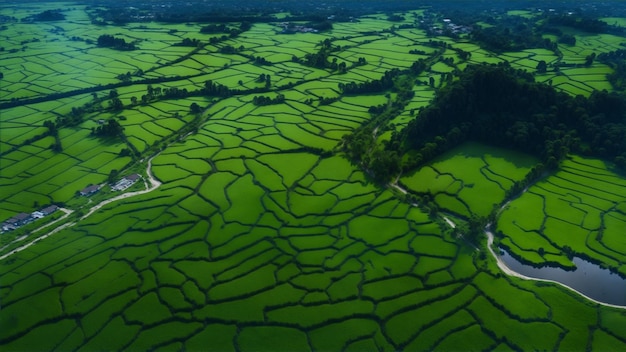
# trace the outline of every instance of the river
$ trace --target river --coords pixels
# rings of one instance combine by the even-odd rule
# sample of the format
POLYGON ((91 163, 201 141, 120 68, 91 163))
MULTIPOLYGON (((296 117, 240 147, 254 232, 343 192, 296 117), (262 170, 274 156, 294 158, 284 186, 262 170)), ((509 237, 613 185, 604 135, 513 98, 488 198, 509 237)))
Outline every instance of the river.
POLYGON ((488 237, 488 247, 490 252, 497 261, 498 266, 506 274, 528 280, 545 281, 556 283, 576 292, 588 299, 594 302, 607 306, 618 308, 626 309, 626 280, 606 269, 577 257, 572 258, 577 269, 573 271, 567 271, 561 268, 549 267, 536 268, 532 266, 523 264, 511 256, 505 251, 502 253, 497 253, 492 249, 493 239, 493 233, 489 230, 485 231, 488 237))
POLYGON ((573 257, 573 262, 576 266, 575 270, 569 271, 556 267, 545 267, 537 268, 522 263, 503 250, 500 256, 509 268, 525 276, 535 278, 545 279, 559 282, 581 293, 586 296, 605 303, 622 306, 626 306, 626 280, 607 269, 604 269, 597 265, 578 257, 573 257))

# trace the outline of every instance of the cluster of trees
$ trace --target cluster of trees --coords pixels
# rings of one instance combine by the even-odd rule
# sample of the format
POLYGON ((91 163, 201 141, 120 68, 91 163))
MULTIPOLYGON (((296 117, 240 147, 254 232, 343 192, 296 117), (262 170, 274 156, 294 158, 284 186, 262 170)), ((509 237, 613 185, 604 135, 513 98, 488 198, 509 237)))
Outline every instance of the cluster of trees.
POLYGON ((112 118, 104 124, 92 129, 92 135, 100 137, 119 137, 123 138, 123 132, 124 128, 120 125, 118 121, 112 118))
POLYGON ((244 20, 245 21, 241 21, 239 27, 235 28, 227 26, 227 25, 222 23, 216 24, 211 24, 201 27, 200 33, 207 34, 216 34, 221 33, 228 34, 229 37, 232 38, 236 37, 242 33, 249 30, 252 26, 252 23, 244 20))
POLYGON ((230 33, 231 29, 225 24, 211 24, 201 27, 200 32, 201 33, 205 34, 209 34, 226 33, 226 34, 230 33))
POLYGON ((622 91, 622 92, 626 90, 626 49, 619 49, 614 51, 606 53, 602 53, 597 56, 597 60, 613 68, 613 72, 607 75, 607 78, 615 90, 622 91))
POLYGON ((343 94, 364 94, 380 92, 387 90, 392 88, 394 84, 394 78, 398 76, 402 72, 398 69, 393 69, 386 72, 380 79, 357 83, 356 82, 344 83, 339 83, 338 87, 343 94))
POLYGON ((197 47, 201 45, 201 41, 199 39, 195 39, 185 38, 180 42, 175 44, 173 44, 173 46, 188 47, 197 47))
POLYGON ((286 97, 282 94, 278 94, 275 98, 270 98, 266 96, 254 96, 253 101, 252 101, 254 105, 259 106, 273 105, 280 104, 284 103, 286 97))
POLYGON ((549 16, 545 24, 553 26, 565 26, 576 29, 591 33, 605 33, 616 30, 605 22, 594 18, 585 17, 578 15, 568 15, 562 14, 560 15, 555 15, 549 16))
POLYGON ((22 22, 37 22, 54 21, 58 21, 65 20, 65 15, 60 11, 62 10, 46 10, 40 13, 22 19, 22 22))
POLYGON ((97 42, 97 46, 102 47, 113 48, 111 49, 127 51, 138 49, 133 43, 127 43, 124 39, 115 37, 110 35, 99 35, 97 42))
POLYGON ((429 160, 439 154, 471 138, 489 144, 523 151, 540 157, 545 167, 552 168, 570 152, 612 159, 619 166, 626 166, 626 99, 618 94, 595 91, 588 99, 581 96, 572 97, 547 85, 535 83, 532 75, 524 71, 511 69, 507 64, 470 66, 460 75, 460 79, 441 89, 431 105, 422 110, 414 120, 400 133, 393 135, 389 148, 402 154, 409 150, 417 150, 404 166, 407 170, 429 160))
POLYGON ((265 83, 265 87, 268 88, 271 86, 271 75, 267 74, 260 74, 256 80, 257 83, 265 83))
POLYGON ((260 56, 253 56, 252 60, 255 65, 263 66, 264 65, 272 65, 272 63, 268 61, 264 58, 260 56))
POLYGON ((306 66, 322 69, 329 69, 333 71, 337 71, 340 73, 346 73, 348 69, 361 66, 367 65, 367 60, 363 57, 359 57, 356 62, 352 63, 349 68, 345 62, 339 62, 336 57, 331 61, 328 60, 331 53, 336 52, 341 50, 341 47, 332 45, 332 41, 330 39, 326 39, 320 43, 320 48, 317 52, 312 54, 310 53, 305 55, 304 59, 301 59, 294 55, 292 58, 292 62, 297 62, 306 66))
POLYGON ((124 106, 119 97, 119 96, 118 92, 114 89, 109 92, 109 108, 114 111, 119 111, 123 110, 124 106))
POLYGON ((397 146, 391 147, 385 144, 382 148, 376 144, 376 134, 381 133, 381 129, 394 127, 387 123, 394 117, 403 112, 408 104, 414 96, 413 85, 419 72, 414 73, 409 70, 393 79, 393 89, 396 93, 396 99, 392 100, 390 95, 386 104, 370 107, 369 112, 372 116, 369 124, 360 128, 353 134, 344 136, 342 148, 351 160, 362 165, 376 182, 385 183, 401 171, 401 155, 397 146))
POLYGON ((540 31, 536 31, 531 25, 521 24, 514 27, 501 25, 485 28, 476 28, 471 32, 470 37, 486 49, 496 52, 515 51, 519 51, 531 48, 544 48, 557 53, 558 48, 557 44, 549 39, 543 38, 540 31))
POLYGON ((60 152, 63 150, 60 137, 58 131, 57 125, 53 122, 48 120, 43 123, 44 127, 48 128, 48 133, 45 135, 49 136, 53 136, 55 138, 55 142, 49 148, 56 152, 60 152))
POLYGON ((224 97, 228 97, 232 95, 233 91, 227 87, 219 83, 214 82, 211 80, 206 80, 204 86, 202 90, 203 95, 211 96, 224 97))
POLYGON ((331 64, 328 60, 331 52, 340 50, 338 48, 334 47, 331 40, 327 38, 319 44, 320 48, 317 53, 310 53, 305 55, 304 59, 300 59, 295 56, 291 60, 302 64, 307 66, 321 69, 330 68, 331 64))

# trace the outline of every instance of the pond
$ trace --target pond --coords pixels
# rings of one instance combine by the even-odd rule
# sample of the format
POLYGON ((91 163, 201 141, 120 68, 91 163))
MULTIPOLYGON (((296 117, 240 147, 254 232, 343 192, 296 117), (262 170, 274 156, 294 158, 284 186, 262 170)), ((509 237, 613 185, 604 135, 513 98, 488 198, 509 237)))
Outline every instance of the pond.
POLYGON ((501 249, 500 254, 501 258, 511 270, 528 277, 532 278, 556 281, 569 287, 598 302, 621 306, 626 306, 626 280, 618 275, 597 265, 578 257, 573 257, 573 262, 576 266, 575 270, 569 271, 556 267, 544 267, 538 268, 521 263, 505 251, 501 249))

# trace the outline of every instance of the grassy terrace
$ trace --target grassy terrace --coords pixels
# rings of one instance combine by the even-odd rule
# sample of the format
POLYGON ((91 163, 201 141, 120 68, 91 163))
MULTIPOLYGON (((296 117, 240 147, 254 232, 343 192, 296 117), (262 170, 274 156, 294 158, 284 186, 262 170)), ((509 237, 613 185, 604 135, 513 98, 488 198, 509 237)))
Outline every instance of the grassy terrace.
POLYGON ((555 263, 565 266, 572 266, 567 254, 576 253, 626 275, 626 268, 623 264, 625 251, 623 231, 626 225, 626 221, 624 205, 626 201, 626 180, 607 169, 607 165, 601 161, 573 156, 563 164, 559 172, 537 183, 519 198, 515 200, 503 211, 498 223, 498 228, 505 236, 501 243, 516 255, 534 264, 555 263))
MULTIPOLYGON (((79 211, 113 195, 106 189, 90 200, 74 195, 87 185, 105 183, 111 170, 145 171, 146 160, 158 151, 151 170, 163 184, 151 192, 108 204, 91 216, 29 248, 0 261, 0 347, 4 350, 324 350, 453 350, 457 349, 580 350, 618 350, 626 347, 626 312, 591 303, 559 287, 507 277, 498 270, 496 263, 450 235, 429 214, 398 199, 394 193, 371 183, 363 172, 336 150, 341 138, 370 119, 369 106, 388 103, 387 92, 342 96, 338 84, 380 79, 388 69, 410 67, 414 61, 436 55, 425 32, 415 28, 385 31, 398 24, 376 14, 355 23, 337 23, 331 32, 282 35, 274 24, 260 23, 235 38, 205 46, 186 58, 193 48, 172 46, 186 37, 208 42, 213 35, 198 33, 201 25, 133 24, 117 27, 91 25, 82 5, 72 4, 64 22, 34 24, 12 23, 0 35, 6 51, 0 58, 3 76, 0 86, 0 103, 19 97, 31 98, 119 82, 118 75, 142 70, 145 78, 178 77, 153 87, 200 90, 208 79, 232 89, 248 90, 265 87, 257 77, 270 74, 269 92, 156 100, 143 104, 131 104, 149 89, 137 76, 117 90, 125 109, 115 112, 106 109, 88 114, 79 125, 59 129, 62 152, 51 151, 52 136, 28 142, 45 131, 42 122, 109 95, 109 89, 53 100, 0 110, 0 219, 55 201, 79 211), (342 47, 333 57, 349 66, 363 56, 368 63, 340 73, 291 61, 319 51, 319 43, 327 38, 342 47), (125 52, 102 48, 71 37, 95 40, 103 33, 138 41, 139 51, 125 52), (126 140, 92 137, 91 128, 112 117, 123 126, 126 140), (257 107, 252 101, 257 94, 273 98, 282 93, 282 103, 257 107), (248 57, 263 56, 271 65, 255 65, 248 57), (142 157, 123 156, 121 149, 136 149, 142 157), (189 112, 192 102, 203 107, 198 117, 189 112), (227 45, 238 48, 235 54, 220 52, 227 45), (408 54, 413 48, 427 51, 426 55, 408 54), (338 98, 327 105, 319 103, 321 98, 338 98), (184 130, 191 123, 198 123, 196 130, 184 130), (36 36, 42 41, 21 45, 36 36)), ((626 182, 598 161, 572 157, 559 172, 536 184, 503 211, 497 226, 513 253, 542 262, 567 262, 564 245, 625 273, 623 229, 626 224, 626 182)), ((463 216, 487 214, 504 199, 504 192, 537 161, 529 156, 470 143, 444 155, 399 181, 415 192, 432 195, 439 207, 463 216)), ((448 49, 441 55, 454 58, 453 66, 437 61, 418 80, 438 79, 436 87, 418 83, 409 106, 390 122, 398 129, 411 120, 411 110, 427 105, 444 73, 467 64, 448 49)), ((472 53, 470 63, 506 61, 519 68, 533 68, 538 60, 556 60, 542 50, 496 55, 464 40, 438 39, 472 53)), ((585 76, 600 77, 610 69, 596 62, 591 68, 564 69, 561 77, 538 76, 571 93, 588 93, 606 83, 589 83, 585 76)), ((2 15, 22 17, 48 9, 40 4, 0 9, 2 15)), ((584 48, 569 48, 567 60, 584 59, 584 48)), ((382 140, 390 135, 392 126, 378 135, 382 140)), ((414 18, 407 14, 404 24, 413 24, 414 18)), ((614 50, 611 43, 597 50, 614 50)))

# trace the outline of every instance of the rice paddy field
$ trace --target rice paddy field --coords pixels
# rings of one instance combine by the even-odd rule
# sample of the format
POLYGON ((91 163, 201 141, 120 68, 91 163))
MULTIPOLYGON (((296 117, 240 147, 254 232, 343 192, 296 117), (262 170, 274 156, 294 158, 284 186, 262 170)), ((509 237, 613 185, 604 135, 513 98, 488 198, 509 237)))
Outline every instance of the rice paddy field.
MULTIPOLYGON (((57 350, 323 351, 472 350, 618 350, 626 347, 626 312, 589 301, 557 285, 527 281, 504 275, 481 243, 479 252, 454 238, 425 212, 400 200, 392 191, 376 185, 338 150, 342 138, 370 119, 369 107, 387 103, 386 92, 343 96, 338 83, 362 83, 381 78, 389 69, 410 67, 417 59, 436 55, 425 32, 416 28, 399 28, 380 13, 350 23, 336 23, 330 32, 283 34, 275 23, 257 23, 239 36, 196 48, 173 46, 186 37, 208 43, 213 35, 200 33, 201 24, 168 24, 152 22, 119 26, 92 26, 84 5, 57 2, 2 6, 0 15, 20 18, 63 6, 66 20, 46 23, 10 22, 0 34, 5 51, 1 55, 0 104, 21 98, 43 100, 0 110, 0 220, 37 209, 39 204, 62 203, 84 215, 90 207, 114 194, 104 191, 93 198, 77 197, 75 193, 90 184, 104 184, 112 170, 138 170, 162 183, 151 191, 109 203, 85 218, 73 217, 70 226, 12 255, 14 247, 0 249, 0 349, 10 351, 57 350), (90 102, 108 103, 109 84, 120 84, 119 74, 131 73, 131 81, 117 88, 123 110, 103 109, 87 114, 79 125, 59 129, 60 152, 49 147, 57 141, 54 136, 36 137, 47 131, 43 124, 90 102), (151 88, 199 90, 207 80, 244 92, 227 97, 195 96, 133 104, 149 89, 143 78, 161 80, 151 88), (327 69, 313 68, 293 60, 316 52, 326 38, 341 46, 332 56, 350 67, 362 57, 368 62, 341 73, 327 69), (103 33, 138 42, 136 51, 117 51, 92 44, 103 33), (125 139, 101 139, 90 132, 112 117, 124 128, 125 139), (257 80, 260 74, 272 76, 268 93, 244 93, 264 85, 257 80), (284 98, 279 104, 254 105, 255 95, 284 98), (270 65, 255 65, 251 57, 264 57, 270 65), (202 106, 198 117, 189 112, 192 103, 202 106), (122 149, 137 150, 138 158, 120 153, 122 149), (66 93, 68 97, 46 100, 53 93, 66 93), (224 53, 224 46, 237 48, 236 53, 224 53), (419 47, 426 55, 408 53, 419 47), (337 98, 322 105, 321 98, 337 98)), ((599 161, 572 156, 560 171, 535 185, 504 209, 496 226, 503 234, 502 244, 525 257, 544 248, 537 261, 567 261, 562 252, 565 245, 624 273, 626 205, 626 182, 599 161)), ((425 167, 401 178, 401 183, 414 192, 431 195, 441 208, 462 216, 488 215, 514 181, 522 179, 537 160, 519 153, 470 143, 446 153, 425 167)), ((440 38, 451 46, 472 52, 470 63, 506 61, 519 68, 532 68, 536 61, 556 59, 542 50, 496 55, 462 39, 440 38)), ((592 67, 566 70, 552 84, 571 93, 589 93, 602 84, 587 83, 586 76, 600 77, 610 69, 596 62, 592 67)), ((407 124, 412 110, 427 105, 436 89, 420 83, 409 105, 392 123, 397 129, 407 124)), ((451 49, 440 54, 454 59, 452 66, 436 61, 420 80, 466 66, 451 49)), ((587 52, 583 47, 571 48, 568 60, 583 59, 587 52)), ((613 38, 586 38, 591 46, 613 38)))
POLYGON ((606 163, 596 159, 590 159, 573 156, 564 162, 560 171, 530 187, 527 191, 508 205, 501 214, 497 227, 505 236, 501 243, 514 254, 534 264, 552 263, 572 267, 566 247, 575 253, 624 274, 626 270, 624 263, 624 229, 626 229, 624 206, 626 202, 626 180, 608 169, 606 163))
POLYGON ((399 182, 410 191, 422 195, 428 195, 440 208, 468 218, 474 215, 485 217, 489 215, 491 211, 505 200, 505 193, 517 182, 523 180, 525 176, 538 161, 536 158, 516 152, 499 149, 475 143, 467 143, 442 155, 428 165, 409 175, 404 175, 399 182))

